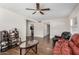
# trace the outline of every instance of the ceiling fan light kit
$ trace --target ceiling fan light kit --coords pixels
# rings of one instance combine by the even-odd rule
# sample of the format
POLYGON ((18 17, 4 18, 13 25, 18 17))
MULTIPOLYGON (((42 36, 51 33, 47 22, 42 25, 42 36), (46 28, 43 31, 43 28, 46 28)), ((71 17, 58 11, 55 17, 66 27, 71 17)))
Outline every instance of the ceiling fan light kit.
POLYGON ((36 11, 31 14, 39 13, 43 15, 45 14, 41 11, 46 11, 50 10, 50 8, 46 8, 42 9, 40 8, 40 4, 38 3, 36 3, 36 9, 26 8, 26 10, 34 10, 36 11))

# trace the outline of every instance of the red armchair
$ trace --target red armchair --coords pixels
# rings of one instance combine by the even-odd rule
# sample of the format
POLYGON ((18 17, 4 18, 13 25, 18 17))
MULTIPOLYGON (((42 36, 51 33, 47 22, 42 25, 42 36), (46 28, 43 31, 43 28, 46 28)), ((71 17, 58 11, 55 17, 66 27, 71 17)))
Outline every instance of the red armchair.
POLYGON ((76 34, 72 35, 72 36, 70 41, 63 39, 58 40, 56 43, 54 48, 53 49, 53 54, 56 55, 79 55, 79 34, 76 34))

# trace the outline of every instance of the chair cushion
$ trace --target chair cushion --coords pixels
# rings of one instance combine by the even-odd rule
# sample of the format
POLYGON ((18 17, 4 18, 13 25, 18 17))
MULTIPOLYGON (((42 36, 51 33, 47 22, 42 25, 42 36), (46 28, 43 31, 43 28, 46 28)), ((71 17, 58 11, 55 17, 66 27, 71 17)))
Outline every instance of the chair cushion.
POLYGON ((77 34, 72 35, 71 41, 72 40, 74 42, 77 47, 79 47, 79 34, 75 33, 77 34))
POLYGON ((69 43, 70 48, 71 48, 74 55, 79 55, 79 49, 71 40, 69 43))

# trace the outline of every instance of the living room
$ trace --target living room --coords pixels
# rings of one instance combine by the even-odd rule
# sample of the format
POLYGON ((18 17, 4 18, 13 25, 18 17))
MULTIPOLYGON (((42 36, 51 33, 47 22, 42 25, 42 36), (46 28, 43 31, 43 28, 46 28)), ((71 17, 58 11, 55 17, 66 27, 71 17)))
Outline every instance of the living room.
MULTIPOLYGON (((68 32, 72 35, 71 36, 69 40, 71 40, 73 34, 74 35, 76 32, 78 35, 79 29, 78 31, 79 25, 78 27, 79 23, 79 3, 0 3, 0 32, 2 33, 3 31, 7 31, 9 36, 8 40, 9 40, 9 43, 8 44, 10 45, 10 42, 11 44, 11 46, 9 46, 8 45, 8 49, 0 49, 0 55, 18 55, 22 54, 25 55, 23 54, 32 55, 51 55, 55 54, 60 55, 64 55, 66 54, 62 54, 58 52, 59 53, 53 53, 53 47, 54 49, 53 45, 54 43, 52 39, 56 36, 60 37, 63 32, 68 32), (12 38, 13 39, 15 39, 10 36, 11 31, 13 31, 12 34, 17 31, 18 35, 18 40, 16 44, 19 44, 15 46, 15 44, 12 48, 12 38), (35 40, 36 44, 31 46, 27 46, 27 42, 30 40, 30 41, 35 40), (11 41, 10 41, 9 39, 11 39, 11 41), (23 45, 21 44, 24 43, 23 45), (22 51, 23 49, 23 53, 22 51), (25 53, 26 52, 28 53, 25 53)), ((3 47, 2 44, 3 39, 0 35, 0 46, 3 47)), ((74 54, 70 54, 68 55, 72 55, 74 54)), ((29 43, 32 44, 32 42, 29 43)), ((76 54, 75 52, 74 56, 76 54)), ((79 54, 78 52, 77 56, 79 54)))

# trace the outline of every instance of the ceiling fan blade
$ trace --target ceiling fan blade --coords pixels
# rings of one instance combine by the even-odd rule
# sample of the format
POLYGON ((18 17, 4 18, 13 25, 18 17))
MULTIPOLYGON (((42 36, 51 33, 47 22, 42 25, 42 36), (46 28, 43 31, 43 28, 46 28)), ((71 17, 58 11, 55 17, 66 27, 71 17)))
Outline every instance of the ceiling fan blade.
POLYGON ((49 8, 44 8, 46 9, 41 9, 41 11, 47 11, 51 9, 49 8))
POLYGON ((36 9, 39 10, 40 8, 40 4, 38 3, 36 3, 36 9))
POLYGON ((36 11, 33 13, 31 14, 34 14, 36 13, 36 11))
POLYGON ((26 8, 26 10, 34 10, 36 9, 26 8))
POLYGON ((40 11, 41 14, 44 15, 44 13, 40 11))

